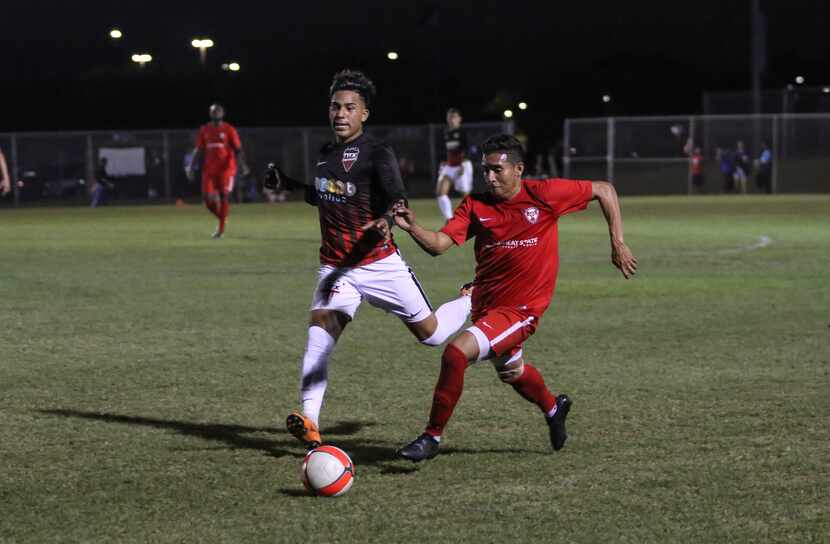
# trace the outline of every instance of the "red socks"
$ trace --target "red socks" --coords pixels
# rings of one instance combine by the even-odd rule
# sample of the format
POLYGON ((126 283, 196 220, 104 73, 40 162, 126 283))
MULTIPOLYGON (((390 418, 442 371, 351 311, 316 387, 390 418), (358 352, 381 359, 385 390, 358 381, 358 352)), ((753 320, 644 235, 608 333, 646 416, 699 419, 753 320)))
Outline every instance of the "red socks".
POLYGON ((218 214, 217 215, 219 219, 219 232, 224 234, 226 221, 229 214, 229 200, 222 200, 220 205, 218 214))
POLYGON ((212 214, 218 218, 220 217, 219 213, 219 203, 213 200, 205 200, 205 205, 212 214))
POLYGON ((546 414, 550 412, 556 404, 556 400, 547 387, 542 376, 536 368, 528 363, 524 363, 524 373, 516 380, 511 383, 512 387, 524 398, 530 402, 535 404, 546 414))
POLYGON ((460 349, 451 344, 445 348, 442 358, 442 365, 438 381, 435 388, 429 422, 425 432, 434 437, 440 437, 452 414, 455 407, 461 396, 463 389, 465 372, 468 365, 467 357, 460 349))

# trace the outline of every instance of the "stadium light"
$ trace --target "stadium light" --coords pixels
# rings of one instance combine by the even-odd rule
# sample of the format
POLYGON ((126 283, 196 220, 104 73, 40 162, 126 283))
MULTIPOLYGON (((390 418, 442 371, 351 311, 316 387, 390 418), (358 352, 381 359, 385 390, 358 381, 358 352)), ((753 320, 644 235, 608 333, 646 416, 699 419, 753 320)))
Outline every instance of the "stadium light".
POLYGON ((123 35, 122 31, 116 28, 114 28, 110 30, 109 35, 112 39, 119 39, 123 37, 123 35))
POLYGON ((830 87, 823 87, 822 90, 822 92, 826 94, 830 94, 830 87))
POLYGON ((504 118, 509 119, 513 117, 513 111, 509 109, 505 109, 503 113, 504 118))
POLYGON ((799 75, 795 77, 795 82, 800 85, 804 83, 805 82, 805 78, 804 77, 799 75))
POLYGON ((528 106, 526 102, 519 102, 518 104, 518 108, 523 111, 526 110, 527 110, 528 106))
POLYGON ((392 61, 398 60, 399 56, 399 54, 395 51, 389 51, 387 54, 387 58, 392 61))
POLYGON ((611 101, 611 96, 607 94, 604 94, 602 97, 602 101, 605 103, 610 103, 611 101))
POLYGON ((206 55, 207 49, 213 47, 214 43, 212 39, 202 39, 196 38, 191 41, 191 45, 199 50, 201 63, 204 65, 206 62, 206 55))
POLYGON ((131 60, 136 63, 143 67, 147 63, 152 61, 152 55, 145 53, 140 54, 132 54, 131 60))
POLYGON ((221 65, 222 70, 236 72, 238 72, 241 68, 240 64, 236 62, 232 62, 230 63, 225 63, 221 65))

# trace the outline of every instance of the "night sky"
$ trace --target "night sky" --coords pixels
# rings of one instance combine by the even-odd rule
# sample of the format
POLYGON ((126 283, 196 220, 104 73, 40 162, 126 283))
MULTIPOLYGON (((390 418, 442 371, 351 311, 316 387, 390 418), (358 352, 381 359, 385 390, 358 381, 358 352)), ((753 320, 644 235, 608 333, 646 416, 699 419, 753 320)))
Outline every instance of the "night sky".
MULTIPOLYGON (((458 106, 468 121, 498 120, 503 109, 525 99, 531 106, 516 118, 519 127, 532 135, 559 134, 563 117, 699 113, 703 91, 748 89, 750 82, 750 0, 729 0, 700 2, 646 1, 606 2, 537 2, 509 1, 443 2, 429 1, 253 2, 127 1, 117 2, 29 0, 3 3, 0 22, 0 44, 3 58, 0 82, 4 103, 0 132, 18 130, 190 127, 205 121, 208 103, 217 99, 226 105, 229 120, 240 126, 315 125, 325 124, 327 92, 332 73, 344 66, 364 70, 375 82, 380 93, 372 112, 374 123, 441 123, 447 106, 458 106), (216 41, 203 68, 190 41, 203 35, 216 41), (133 52, 149 52, 155 59, 142 69, 129 60, 133 52), (242 64, 239 73, 223 72, 219 65, 232 61, 242 64), (108 31, 115 26, 125 33, 119 42, 109 38, 108 31), (385 54, 390 49, 400 52, 400 60, 390 63, 385 54), (614 97, 609 106, 600 101, 604 92, 614 97)), ((830 84, 828 69, 830 6, 820 1, 766 1, 761 4, 769 20, 768 66, 763 85, 780 88, 803 74, 810 84, 830 84)))

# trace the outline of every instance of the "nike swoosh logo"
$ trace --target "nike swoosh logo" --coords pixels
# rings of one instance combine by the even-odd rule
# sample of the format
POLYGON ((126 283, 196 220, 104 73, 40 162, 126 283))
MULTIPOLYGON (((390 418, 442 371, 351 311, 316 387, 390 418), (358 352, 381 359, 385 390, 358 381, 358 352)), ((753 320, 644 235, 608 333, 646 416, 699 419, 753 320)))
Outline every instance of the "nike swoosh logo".
POLYGON ((485 218, 483 217, 478 219, 482 222, 493 220, 492 219, 494 218, 485 218))
POLYGON ((327 161, 323 161, 321 162, 317 162, 317 164, 315 165, 319 166, 327 164, 327 161))

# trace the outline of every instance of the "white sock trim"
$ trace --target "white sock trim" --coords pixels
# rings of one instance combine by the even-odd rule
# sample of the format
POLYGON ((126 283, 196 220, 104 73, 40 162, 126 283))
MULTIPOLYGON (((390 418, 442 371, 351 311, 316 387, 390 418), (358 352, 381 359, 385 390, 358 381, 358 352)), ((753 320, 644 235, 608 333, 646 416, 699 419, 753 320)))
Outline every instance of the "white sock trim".
POLYGON ((450 199, 447 195, 442 195, 437 197, 438 207, 445 219, 448 220, 452 218, 453 214, 452 203, 450 199))

